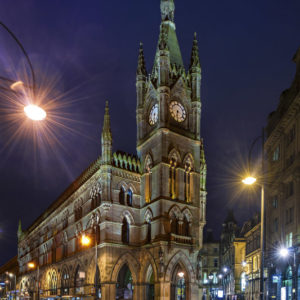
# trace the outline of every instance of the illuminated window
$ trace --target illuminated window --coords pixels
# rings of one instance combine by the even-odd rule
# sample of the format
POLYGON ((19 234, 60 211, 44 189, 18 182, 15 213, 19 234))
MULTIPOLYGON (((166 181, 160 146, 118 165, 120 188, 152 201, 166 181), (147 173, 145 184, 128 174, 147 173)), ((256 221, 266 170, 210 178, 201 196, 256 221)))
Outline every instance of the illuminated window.
POLYGON ((273 161, 278 161, 280 157, 280 150, 279 146, 277 146, 274 151, 273 154, 273 159, 272 157, 273 161))
POLYGON ((241 275, 241 291, 244 292, 246 288, 246 274, 244 271, 241 275))
POLYGON ((287 248, 292 247, 293 243, 293 233, 291 232, 287 234, 286 237, 286 246, 287 248))
POLYGON ((169 180, 170 197, 173 199, 177 198, 176 197, 176 169, 177 163, 175 159, 173 157, 170 162, 169 180))

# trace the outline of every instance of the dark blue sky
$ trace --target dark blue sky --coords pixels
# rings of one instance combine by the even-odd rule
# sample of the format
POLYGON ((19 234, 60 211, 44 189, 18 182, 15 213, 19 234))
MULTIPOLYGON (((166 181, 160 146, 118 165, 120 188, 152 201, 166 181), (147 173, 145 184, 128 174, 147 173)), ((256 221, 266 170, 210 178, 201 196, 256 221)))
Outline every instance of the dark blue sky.
MULTIPOLYGON (((63 95, 58 98, 56 112, 61 117, 59 122, 68 125, 68 130, 54 125, 52 129, 58 140, 50 139, 46 145, 42 136, 34 146, 31 131, 22 132, 8 144, 6 143, 18 129, 21 123, 12 124, 6 113, 6 95, 1 94, 0 117, 0 172, 1 176, 0 237, 0 265, 17 253, 16 234, 18 219, 22 219, 23 227, 27 228, 100 153, 100 139, 105 100, 110 102, 114 149, 135 153, 136 124, 135 117, 136 98, 135 93, 135 75, 139 42, 143 41, 148 72, 152 68, 160 23, 159 1, 121 0, 110 1, 96 0, 83 1, 37 0, 13 0, 1 2, 0 18, 20 39, 32 60, 37 76, 38 85, 51 85, 51 95, 63 95)), ((184 61, 188 65, 192 46, 193 32, 198 32, 200 57, 202 68, 202 134, 204 138, 208 167, 208 225, 216 230, 220 227, 228 208, 233 207, 240 223, 256 209, 254 204, 259 202, 258 195, 241 193, 238 186, 231 183, 245 161, 251 141, 261 133, 261 128, 265 125, 268 113, 275 109, 281 92, 290 86, 295 72, 295 66, 291 59, 299 46, 300 4, 299 0, 264 0, 242 1, 238 0, 222 1, 177 0, 175 18, 178 36, 184 61)), ((0 28, 0 75, 11 77, 20 76, 24 59, 18 48, 5 31, 0 28)))

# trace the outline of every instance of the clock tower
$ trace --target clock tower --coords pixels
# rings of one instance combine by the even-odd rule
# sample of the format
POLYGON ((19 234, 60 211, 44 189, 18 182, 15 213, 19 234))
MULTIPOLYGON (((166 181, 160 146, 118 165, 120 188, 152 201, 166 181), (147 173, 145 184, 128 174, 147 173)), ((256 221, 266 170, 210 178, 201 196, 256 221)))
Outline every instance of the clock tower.
POLYGON ((157 242, 157 247, 162 247, 167 242, 175 253, 181 249, 189 248, 191 264, 196 270, 198 250, 202 247, 203 228, 205 224, 206 196, 206 166, 203 143, 200 132, 201 108, 200 86, 201 78, 201 70, 198 52, 198 45, 196 33, 193 41, 190 62, 188 70, 185 69, 176 33, 176 28, 174 20, 175 5, 173 0, 161 0, 161 19, 160 32, 154 62, 151 73, 147 73, 142 43, 140 46, 136 80, 137 96, 137 151, 142 165, 141 192, 141 218, 147 211, 151 212, 152 240, 157 242))

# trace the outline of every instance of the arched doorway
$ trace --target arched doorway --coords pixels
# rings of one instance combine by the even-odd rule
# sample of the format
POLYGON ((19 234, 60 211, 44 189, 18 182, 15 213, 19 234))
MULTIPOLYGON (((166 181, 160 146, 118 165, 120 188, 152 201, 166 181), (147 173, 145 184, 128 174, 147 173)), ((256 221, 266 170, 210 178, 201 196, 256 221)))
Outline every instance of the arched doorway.
POLYGON ((152 266, 150 265, 148 269, 146 278, 147 282, 146 287, 146 298, 144 299, 150 300, 154 300, 155 294, 155 287, 154 282, 155 284, 154 278, 154 274, 152 266))
POLYGON ((97 266, 95 274, 94 282, 95 292, 95 298, 98 299, 102 299, 101 290, 100 273, 99 267, 97 266))
POLYGON ((69 295, 70 291, 70 276, 67 268, 64 268, 62 273, 61 280, 61 295, 69 295))
POLYGON ((85 272, 81 270, 79 264, 76 269, 75 276, 74 280, 75 292, 76 295, 80 295, 84 293, 84 286, 85 276, 85 272))
POLYGON ((116 299, 121 300, 125 299, 129 299, 132 300, 133 298, 133 290, 132 275, 129 268, 127 264, 125 264, 120 270, 118 276, 117 284, 116 289, 116 299))
POLYGON ((179 265, 177 265, 174 270, 173 272, 171 284, 171 300, 184 300, 188 299, 187 286, 188 279, 186 271, 179 265))

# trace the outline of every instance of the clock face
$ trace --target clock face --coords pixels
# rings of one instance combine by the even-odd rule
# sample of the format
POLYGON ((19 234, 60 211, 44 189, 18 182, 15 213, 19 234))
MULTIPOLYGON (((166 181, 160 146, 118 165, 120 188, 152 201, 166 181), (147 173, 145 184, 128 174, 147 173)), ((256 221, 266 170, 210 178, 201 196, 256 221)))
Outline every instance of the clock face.
POLYGON ((170 104, 169 109, 172 116, 177 122, 183 122, 186 118, 186 112, 182 104, 176 101, 172 101, 170 104))
POLYGON ((149 124, 152 125, 156 124, 156 123, 158 119, 158 104, 155 104, 151 109, 149 116, 149 124))

